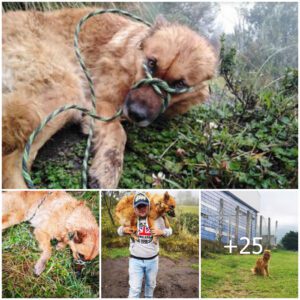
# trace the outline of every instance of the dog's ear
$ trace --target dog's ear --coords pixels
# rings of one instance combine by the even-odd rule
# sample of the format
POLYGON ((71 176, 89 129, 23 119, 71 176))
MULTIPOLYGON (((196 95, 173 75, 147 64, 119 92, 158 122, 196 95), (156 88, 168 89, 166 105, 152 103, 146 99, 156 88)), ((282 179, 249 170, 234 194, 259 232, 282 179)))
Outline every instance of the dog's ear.
POLYGON ((78 231, 70 232, 68 234, 69 240, 73 240, 75 244, 76 243, 78 244, 82 243, 86 235, 86 232, 77 230, 78 231))
POLYGON ((158 15, 153 25, 152 26, 149 30, 147 34, 138 42, 137 47, 139 50, 143 50, 144 48, 144 43, 147 38, 151 36, 158 30, 162 27, 170 25, 170 24, 162 15, 158 15))
POLYGON ((153 26, 153 30, 154 28, 155 30, 160 28, 164 26, 166 26, 170 24, 165 18, 164 16, 160 14, 160 15, 157 16, 153 26))
POLYGON ((164 202, 167 203, 169 201, 170 197, 169 193, 166 191, 164 195, 164 202))

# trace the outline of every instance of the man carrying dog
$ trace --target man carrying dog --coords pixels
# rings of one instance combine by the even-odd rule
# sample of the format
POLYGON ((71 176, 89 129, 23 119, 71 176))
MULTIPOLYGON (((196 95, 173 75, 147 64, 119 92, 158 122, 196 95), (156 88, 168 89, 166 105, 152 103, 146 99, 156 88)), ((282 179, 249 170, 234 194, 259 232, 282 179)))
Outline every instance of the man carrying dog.
MULTIPOLYGON (((155 220, 155 229, 151 230, 148 225, 147 219, 150 209, 150 202, 146 195, 142 193, 138 193, 135 197, 133 202, 135 213, 137 217, 137 239, 135 240, 131 239, 129 248, 130 252, 129 267, 129 284, 130 286, 128 298, 139 298, 141 292, 143 279, 145 275, 145 298, 153 298, 153 295, 156 284, 156 279, 158 270, 159 254, 159 243, 153 242, 153 237, 168 237, 172 235, 172 229, 165 227, 164 219, 161 217, 155 220)), ((118 229, 118 235, 123 236, 126 234, 132 234, 132 229, 129 227, 120 226, 118 229)))

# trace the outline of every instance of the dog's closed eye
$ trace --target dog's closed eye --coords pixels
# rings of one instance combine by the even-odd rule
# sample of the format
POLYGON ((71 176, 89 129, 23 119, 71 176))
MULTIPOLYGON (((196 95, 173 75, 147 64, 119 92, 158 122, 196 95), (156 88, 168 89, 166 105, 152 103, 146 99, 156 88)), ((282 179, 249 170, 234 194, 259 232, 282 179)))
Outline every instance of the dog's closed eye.
POLYGON ((187 83, 186 83, 184 79, 179 79, 181 80, 176 80, 171 83, 170 85, 174 88, 178 90, 184 89, 189 87, 187 83))

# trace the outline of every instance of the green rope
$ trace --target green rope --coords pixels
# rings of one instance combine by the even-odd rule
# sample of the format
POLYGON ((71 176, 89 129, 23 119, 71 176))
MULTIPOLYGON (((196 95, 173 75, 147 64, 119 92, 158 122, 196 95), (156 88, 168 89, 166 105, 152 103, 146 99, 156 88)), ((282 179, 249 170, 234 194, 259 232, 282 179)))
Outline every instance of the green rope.
MULTIPOLYGON (((47 116, 37 128, 31 134, 25 146, 22 161, 22 174, 26 183, 29 188, 35 188, 28 169, 28 164, 31 147, 35 139, 45 126, 58 115, 68 110, 75 109, 83 112, 91 117, 88 136, 87 143, 84 155, 82 173, 82 183, 83 189, 87 188, 88 161, 94 130, 94 121, 97 120, 105 122, 109 122, 121 116, 123 112, 122 108, 117 111, 112 117, 101 117, 96 114, 96 98, 93 81, 85 64, 79 48, 79 35, 82 25, 90 18, 94 16, 106 13, 111 13, 120 14, 142 23, 150 27, 150 23, 126 11, 115 9, 107 9, 105 10, 96 10, 83 17, 79 22, 76 27, 74 38, 74 43, 75 53, 88 82, 90 90, 92 106, 91 110, 85 108, 74 104, 66 105, 59 108, 47 116)), ((132 88, 134 89, 144 85, 151 85, 154 90, 162 99, 161 113, 165 111, 171 99, 171 94, 179 94, 187 92, 191 90, 190 88, 176 89, 169 86, 168 83, 158 78, 153 78, 146 64, 142 64, 145 72, 146 77, 135 84, 132 88)))

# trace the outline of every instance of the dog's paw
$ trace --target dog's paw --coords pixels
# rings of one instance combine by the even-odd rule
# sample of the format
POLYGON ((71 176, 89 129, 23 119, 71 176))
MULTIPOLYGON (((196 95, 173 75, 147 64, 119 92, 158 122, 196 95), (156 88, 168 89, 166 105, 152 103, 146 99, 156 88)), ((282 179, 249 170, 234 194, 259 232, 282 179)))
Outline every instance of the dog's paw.
POLYGON ((37 262, 34 268, 34 275, 36 276, 40 276, 40 274, 44 271, 45 267, 45 264, 42 262, 37 262))

